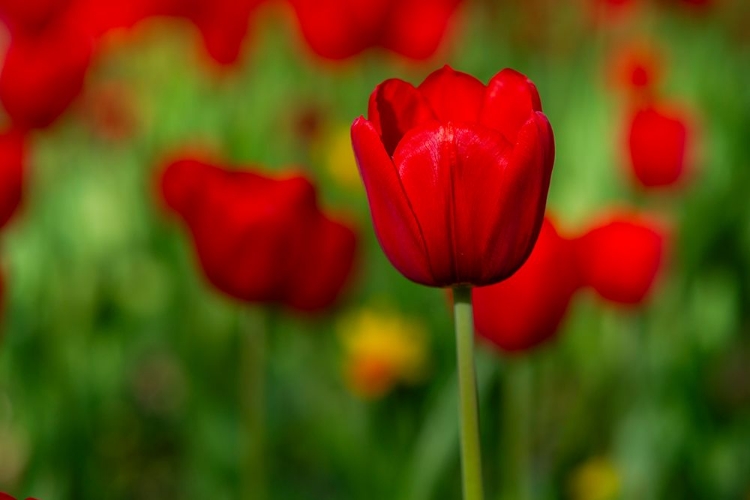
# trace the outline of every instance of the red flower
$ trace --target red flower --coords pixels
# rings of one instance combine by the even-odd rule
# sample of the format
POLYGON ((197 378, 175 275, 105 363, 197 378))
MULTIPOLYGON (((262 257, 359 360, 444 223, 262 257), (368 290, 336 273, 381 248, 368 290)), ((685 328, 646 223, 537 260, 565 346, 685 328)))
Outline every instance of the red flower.
POLYGON ((199 261, 208 280, 223 292, 242 301, 285 304, 295 309, 310 311, 323 309, 331 305, 340 294, 352 271, 356 240, 354 232, 348 227, 325 216, 317 207, 314 186, 302 176, 291 176, 281 179, 268 178, 249 171, 231 171, 194 160, 179 160, 168 165, 161 178, 161 188, 165 203, 181 216, 191 231, 199 261))
POLYGON ((535 247, 526 263, 510 278, 493 286, 474 288, 473 293, 475 324, 478 335, 504 351, 523 351, 534 347, 554 337, 574 295, 582 287, 591 287, 605 300, 619 304, 634 305, 642 302, 652 288, 663 260, 665 236, 657 224, 643 217, 625 213, 613 215, 581 236, 572 240, 560 237, 549 218, 545 221, 535 247))
MULTIPOLYGON (((0 492, 0 500, 14 500, 16 499, 12 496, 6 493, 0 492)), ((37 499, 29 497, 25 499, 28 500, 37 500, 37 499)))
POLYGON ((682 178, 686 168, 686 152, 689 136, 688 128, 685 119, 678 114, 653 106, 637 110, 633 115, 628 134, 628 142, 632 171, 639 182, 645 187, 660 187, 672 185, 682 178))
POLYGON ((16 211, 22 199, 24 179, 25 141, 23 134, 14 129, 0 134, 0 227, 4 227, 16 211))
POLYGON ((313 51, 323 57, 331 59, 343 59, 356 55, 369 48, 382 47, 413 59, 425 59, 434 54, 461 0, 289 0, 296 13, 302 34, 313 51))
POLYGON ((583 282, 607 300, 622 304, 637 304, 643 301, 652 287, 663 260, 666 236, 657 224, 643 217, 627 214, 616 214, 575 241, 577 264, 583 282))
POLYGON ((13 34, 20 32, 29 33, 42 31, 47 25, 55 20, 65 12, 73 0, 0 0, 0 20, 5 23, 13 34))
POLYGON ((664 63, 661 56, 655 49, 652 44, 644 41, 630 43, 619 48, 610 59, 609 73, 608 78, 614 86, 630 92, 637 98, 642 97, 647 97, 653 92, 653 88, 659 83, 662 77, 664 63))
POLYGON ((476 331, 481 337, 505 351, 517 351, 529 349, 549 339, 555 335, 568 307, 570 300, 580 284, 574 263, 573 246, 570 241, 561 237, 549 219, 545 219, 537 243, 525 264, 512 276, 506 280, 491 286, 474 288, 473 299, 476 331))
POLYGON ((511 276, 528 257, 541 227, 554 157, 553 135, 540 103, 536 88, 526 77, 510 69, 502 70, 486 86, 470 75, 446 67, 431 74, 418 88, 398 79, 387 80, 377 87, 370 98, 369 120, 359 117, 352 126, 353 149, 368 196, 375 230, 381 246, 393 265, 410 280, 429 286, 448 286, 457 284, 486 285, 495 283, 511 276))
POLYGON ((15 125, 22 128, 39 128, 48 126, 65 110, 82 89, 92 53, 92 43, 89 37, 65 24, 57 24, 36 35, 32 36, 18 34, 12 38, 0 75, 0 100, 15 125))
POLYGON ((198 0, 192 9, 186 16, 192 21, 201 33, 207 53, 218 63, 227 65, 235 62, 239 57, 243 43, 247 34, 248 26, 251 15, 260 0, 198 0))

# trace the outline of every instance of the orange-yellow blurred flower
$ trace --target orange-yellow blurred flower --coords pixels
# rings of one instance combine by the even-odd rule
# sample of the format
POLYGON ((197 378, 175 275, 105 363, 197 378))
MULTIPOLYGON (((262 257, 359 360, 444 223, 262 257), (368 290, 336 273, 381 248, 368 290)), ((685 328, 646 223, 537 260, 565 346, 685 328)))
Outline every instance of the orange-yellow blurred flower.
POLYGON ((605 457, 592 457, 574 470, 570 482, 570 491, 572 500, 613 500, 618 499, 621 491, 621 477, 614 463, 609 459, 605 457))
POLYGON ((364 309, 342 319, 337 326, 342 341, 344 353, 344 374, 348 387, 357 395, 366 399, 375 399, 383 396, 399 384, 413 385, 423 380, 427 370, 427 337, 425 328, 418 322, 392 313, 371 309, 364 309))
POLYGON ((361 182, 356 162, 351 145, 351 138, 349 125, 337 127, 332 127, 331 130, 322 141, 321 159, 329 176, 341 187, 351 190, 361 190, 361 182))

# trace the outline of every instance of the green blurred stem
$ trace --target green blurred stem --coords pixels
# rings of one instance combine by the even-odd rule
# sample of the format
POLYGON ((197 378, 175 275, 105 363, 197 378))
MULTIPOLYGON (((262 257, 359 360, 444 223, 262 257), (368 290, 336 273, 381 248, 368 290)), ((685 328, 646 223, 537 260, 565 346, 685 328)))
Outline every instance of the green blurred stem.
POLYGON ((500 385, 501 389, 502 418, 501 427, 500 459, 501 469, 497 475, 501 478, 500 493, 500 500, 527 500, 531 498, 530 451, 531 427, 530 423, 531 405, 532 367, 527 357, 520 357, 507 360, 500 385))
POLYGON ((240 378, 238 385, 240 393, 241 410, 240 495, 240 500, 266 500, 268 496, 267 485, 267 475, 265 467, 265 405, 265 393, 266 343, 269 324, 266 310, 256 309, 241 315, 239 328, 240 366, 238 372, 240 378))
POLYGON ((477 393, 474 359, 474 333, 473 314, 471 298, 471 288, 467 286, 455 286, 453 290, 454 302, 454 314, 457 348, 459 395, 461 455, 464 500, 483 500, 481 455, 479 435, 477 393))

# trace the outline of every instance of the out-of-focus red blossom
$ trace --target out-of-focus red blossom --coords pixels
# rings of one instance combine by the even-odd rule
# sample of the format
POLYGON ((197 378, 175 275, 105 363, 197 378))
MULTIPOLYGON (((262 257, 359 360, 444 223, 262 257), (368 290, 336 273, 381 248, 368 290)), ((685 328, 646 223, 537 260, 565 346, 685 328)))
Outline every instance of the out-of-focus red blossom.
POLYGON ((643 302, 651 290, 664 259, 666 234, 660 225, 646 217, 617 211, 579 237, 571 239, 560 236, 550 219, 546 219, 535 247, 526 263, 510 278, 493 286, 474 288, 473 294, 476 334, 502 350, 511 352, 528 350, 554 337, 574 295, 581 287, 592 287, 604 300, 623 305, 635 305, 643 302))
POLYGON ((290 0, 298 21, 302 35, 315 53, 325 58, 339 60, 354 56, 369 48, 381 47, 413 59, 426 59, 435 53, 451 22, 461 0, 290 0))
POLYGON ((535 247, 525 264, 512 276, 506 280, 491 286, 474 288, 473 299, 476 331, 481 337, 506 351, 517 351, 529 349, 554 336, 567 310, 571 298, 580 285, 579 278, 574 265, 573 246, 570 241, 560 236, 551 221, 546 218, 535 247))
POLYGON ((666 234, 659 224, 643 216, 622 213, 613 215, 575 241, 577 264, 582 282, 593 288, 600 296, 610 301, 627 305, 634 305, 643 301, 652 287, 665 255, 666 234))
POLYGON ((139 0, 111 2, 103 2, 99 0, 78 0, 71 9, 72 13, 70 17, 76 20, 81 29, 96 37, 118 28, 129 28, 146 19, 156 17, 172 17, 184 19, 192 23, 201 34, 206 51, 219 64, 231 64, 237 61, 244 41, 246 37, 251 14, 262 0, 139 0))
POLYGON ((74 0, 0 0, 0 20, 8 27, 12 34, 21 33, 36 33, 41 31, 65 13, 67 9, 74 0))
POLYGON ((174 0, 131 0, 125 1, 121 0, 104 2, 100 0, 74 0, 67 13, 67 18, 76 24, 78 30, 85 32, 93 37, 98 38, 113 30, 133 27, 139 22, 151 17, 170 14, 174 0))
POLYGON ((232 64, 238 60, 242 46, 247 34, 249 21, 252 13, 260 2, 259 0, 199 0, 195 2, 191 12, 185 14, 192 21, 201 33, 207 53, 217 62, 226 65, 232 64))
POLYGON ((25 136, 17 130, 10 130, 0 134, 0 227, 4 227, 8 223, 22 201, 24 180, 25 158, 25 136))
MULTIPOLYGON (((0 500, 15 500, 15 497, 12 496, 6 493, 0 492, 0 500)), ((26 500, 38 500, 36 499, 31 497, 27 497, 26 500)))
POLYGON ((663 60, 651 44, 644 42, 634 42, 618 49, 610 59, 611 61, 608 78, 613 86, 635 94, 636 98, 639 94, 650 94, 652 89, 659 83, 663 72, 663 60))
POLYGON ((596 26, 603 27, 624 23, 631 19, 637 12, 643 0, 582 0, 588 9, 591 20, 596 26))
POLYGON ((636 110, 632 113, 628 130, 627 144, 632 172, 637 180, 646 188, 671 186, 682 179, 686 170, 688 142, 690 138, 688 123, 682 111, 651 105, 636 110))
POLYGON ((522 74, 508 68, 500 72, 486 86, 471 75, 455 71, 446 66, 428 76, 419 88, 399 79, 390 79, 379 85, 371 95, 367 120, 360 116, 352 126, 353 148, 368 197, 376 235, 390 262, 409 280, 429 286, 449 286, 458 284, 489 285, 511 276, 528 257, 541 228, 554 157, 554 145, 551 127, 541 109, 540 99, 533 83, 522 74))
POLYGON ((221 291, 242 301, 283 304, 297 310, 306 311, 322 310, 332 305, 341 293, 352 272, 356 246, 356 235, 350 227, 329 218, 318 209, 314 186, 304 177, 296 175, 275 179, 249 171, 233 171, 191 159, 181 159, 168 164, 160 179, 161 192, 165 203, 182 218, 190 230, 201 267, 208 280, 221 291))
POLYGON ((13 36, 0 74, 0 99, 7 113, 15 125, 22 128, 41 128, 50 125, 69 105, 81 91, 90 62, 93 48, 91 38, 76 29, 69 29, 66 25, 57 24, 36 35, 30 36, 20 34, 13 36))

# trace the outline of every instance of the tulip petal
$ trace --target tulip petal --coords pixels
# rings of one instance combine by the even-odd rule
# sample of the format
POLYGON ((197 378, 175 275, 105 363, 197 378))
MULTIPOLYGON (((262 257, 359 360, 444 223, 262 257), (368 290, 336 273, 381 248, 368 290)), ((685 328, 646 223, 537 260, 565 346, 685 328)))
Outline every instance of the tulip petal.
POLYGON ((585 284, 591 287, 604 299, 617 303, 634 305, 642 302, 652 288, 663 260, 666 237, 655 223, 634 215, 622 214, 614 217, 608 222, 592 229, 575 241, 579 271, 585 284))
POLYGON ((496 192, 500 201, 497 210, 499 216, 494 220, 494 226, 488 232, 487 247, 499 249, 496 253, 490 253, 485 264, 489 272, 511 276, 525 261, 535 244, 543 219, 554 160, 554 144, 551 127, 545 116, 538 111, 518 132, 517 141, 510 157, 508 166, 502 177, 502 188, 496 192))
POLYGON ((436 119, 428 103, 420 92, 410 83, 397 79, 389 79, 379 85, 371 95, 368 107, 368 118, 378 132, 388 154, 392 156, 399 142, 407 131, 421 124, 436 119))
POLYGON ((389 16, 384 24, 381 42, 384 47, 410 58, 417 59, 426 59, 434 54, 441 42, 460 0, 400 0, 394 4, 396 8, 389 9, 389 16))
POLYGON ((310 312, 326 309, 334 303, 341 293, 350 276, 353 267, 357 240, 353 230, 341 223, 330 219, 321 213, 317 219, 313 232, 315 236, 305 246, 305 259, 300 259, 301 267, 295 271, 294 279, 290 280, 291 288, 287 290, 285 302, 297 310, 310 312), (310 262, 317 263, 311 266, 310 262))
POLYGON ((361 117, 354 121, 352 128, 352 138, 353 148, 361 176, 366 189, 376 235, 387 257, 394 266, 410 280, 430 286, 436 286, 429 264, 429 259, 421 227, 407 198, 396 168, 392 160, 384 148, 377 131, 372 123, 361 117))
POLYGON ((519 134, 519 146, 512 150, 500 134, 493 130, 475 125, 436 124, 418 129, 407 135, 393 155, 405 190, 423 232, 434 278, 442 285, 461 283, 484 285, 495 283, 510 276, 526 259, 536 239, 541 225, 552 166, 547 152, 541 124, 531 119, 519 134))
POLYGON ((520 351, 529 349, 555 336, 568 308, 571 298, 580 285, 578 280, 571 241, 560 237, 550 219, 545 219, 537 241, 528 259, 518 271, 506 280, 491 286, 474 288, 473 301, 477 334, 504 351, 520 351))
POLYGON ((344 59, 355 55, 376 44, 380 27, 389 4, 377 1, 366 1, 352 2, 337 0, 291 0, 290 3, 295 12, 301 32, 310 48, 319 55, 326 58, 336 60, 344 59))
POLYGON ((653 108, 646 108, 636 112, 632 119, 628 137, 628 144, 633 174, 644 187, 659 187, 668 186, 677 182, 683 176, 686 165, 686 148, 689 136, 687 126, 683 118, 677 115, 667 114, 661 110, 653 108))
POLYGON ((488 84, 479 120, 481 124, 501 132, 509 142, 515 143, 518 132, 532 115, 534 111, 542 111, 541 102, 535 85, 524 75, 514 70, 505 68, 493 77, 488 84))
POLYGON ((430 74, 418 88, 420 92, 424 95, 438 120, 474 123, 478 121, 486 89, 483 83, 471 75, 456 71, 446 65, 442 68, 430 74))

